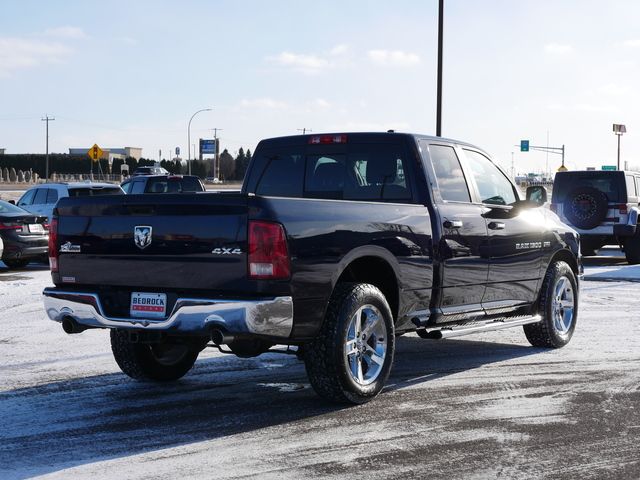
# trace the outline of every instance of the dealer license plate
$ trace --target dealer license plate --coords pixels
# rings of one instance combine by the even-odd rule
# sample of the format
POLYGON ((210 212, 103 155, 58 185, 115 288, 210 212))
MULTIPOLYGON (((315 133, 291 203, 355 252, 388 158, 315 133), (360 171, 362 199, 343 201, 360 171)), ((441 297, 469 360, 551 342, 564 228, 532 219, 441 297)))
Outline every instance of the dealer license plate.
POLYGON ((45 232, 44 227, 40 224, 29 224, 28 227, 28 231, 31 233, 35 233, 44 234, 45 232))
POLYGON ((156 318, 164 318, 166 315, 166 310, 167 298, 166 294, 137 292, 132 292, 131 296, 130 313, 131 317, 156 318))

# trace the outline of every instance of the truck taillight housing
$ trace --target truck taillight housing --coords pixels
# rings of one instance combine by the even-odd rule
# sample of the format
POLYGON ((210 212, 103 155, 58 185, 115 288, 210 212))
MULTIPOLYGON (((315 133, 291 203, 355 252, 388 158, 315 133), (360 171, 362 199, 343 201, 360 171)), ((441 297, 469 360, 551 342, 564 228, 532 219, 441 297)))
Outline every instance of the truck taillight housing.
POLYGON ((248 257, 249 277, 253 279, 285 279, 290 277, 290 260, 287 245, 285 232, 282 225, 274 222, 256 221, 250 221, 248 235, 248 257))
POLYGON ((57 240, 58 221, 55 217, 49 224, 49 234, 48 249, 49 261, 51 272, 58 272, 58 259, 59 255, 58 251, 57 240))
POLYGON ((619 209, 619 214, 627 214, 628 212, 627 204, 620 204, 615 207, 619 209))

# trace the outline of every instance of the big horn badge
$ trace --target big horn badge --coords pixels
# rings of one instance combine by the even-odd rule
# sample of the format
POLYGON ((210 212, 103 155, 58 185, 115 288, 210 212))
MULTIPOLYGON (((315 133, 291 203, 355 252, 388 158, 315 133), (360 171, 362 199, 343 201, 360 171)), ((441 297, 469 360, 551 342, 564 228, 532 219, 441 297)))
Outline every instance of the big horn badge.
POLYGON ((152 240, 152 226, 136 226, 134 229, 134 243, 138 248, 143 249, 147 247, 151 244, 152 240))

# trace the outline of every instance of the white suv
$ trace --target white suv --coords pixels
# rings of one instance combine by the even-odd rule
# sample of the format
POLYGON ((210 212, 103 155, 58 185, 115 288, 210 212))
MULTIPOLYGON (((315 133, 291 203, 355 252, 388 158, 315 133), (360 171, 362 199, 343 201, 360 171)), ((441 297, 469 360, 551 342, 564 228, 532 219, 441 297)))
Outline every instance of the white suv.
POLYGON ((100 195, 125 194, 119 185, 107 183, 47 183, 32 187, 25 192, 22 197, 18 200, 17 205, 31 213, 46 217, 50 220, 52 216, 54 207, 59 199, 65 197, 90 196, 100 195))

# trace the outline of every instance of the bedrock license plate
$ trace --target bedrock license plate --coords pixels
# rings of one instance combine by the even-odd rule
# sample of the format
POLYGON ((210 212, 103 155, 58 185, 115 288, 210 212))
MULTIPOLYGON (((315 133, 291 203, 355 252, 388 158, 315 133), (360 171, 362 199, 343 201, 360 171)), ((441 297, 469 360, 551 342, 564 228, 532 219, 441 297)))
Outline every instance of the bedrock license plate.
POLYGON ((132 292, 131 296, 130 313, 131 317, 156 318, 164 318, 166 315, 166 294, 137 292, 132 292))

